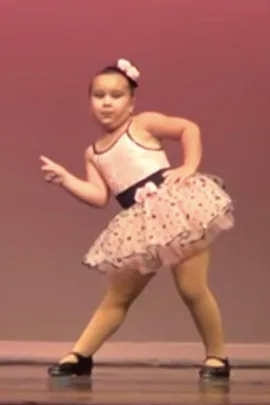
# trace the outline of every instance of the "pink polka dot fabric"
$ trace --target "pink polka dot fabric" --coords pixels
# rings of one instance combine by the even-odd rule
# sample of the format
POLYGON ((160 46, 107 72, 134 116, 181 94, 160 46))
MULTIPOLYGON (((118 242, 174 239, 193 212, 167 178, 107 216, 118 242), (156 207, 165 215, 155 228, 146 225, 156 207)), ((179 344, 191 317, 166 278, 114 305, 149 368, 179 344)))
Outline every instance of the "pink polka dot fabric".
POLYGON ((181 262, 212 243, 221 232, 231 229, 234 225, 233 202, 222 186, 222 180, 218 180, 213 176, 199 173, 191 177, 185 184, 177 183, 172 185, 162 184, 158 189, 156 193, 148 195, 142 202, 136 203, 130 208, 122 211, 111 220, 106 228, 100 235, 83 258, 83 264, 91 268, 107 273, 121 271, 136 270, 143 274, 156 272, 165 267, 170 267, 181 262))

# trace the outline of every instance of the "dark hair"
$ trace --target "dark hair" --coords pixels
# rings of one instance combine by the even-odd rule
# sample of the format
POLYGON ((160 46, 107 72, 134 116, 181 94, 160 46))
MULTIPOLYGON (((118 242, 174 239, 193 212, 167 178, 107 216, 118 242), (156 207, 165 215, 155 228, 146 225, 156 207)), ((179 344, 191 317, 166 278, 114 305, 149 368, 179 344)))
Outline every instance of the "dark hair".
MULTIPOLYGON (((132 95, 134 95, 135 91, 138 86, 138 83, 134 80, 129 77, 126 73, 116 66, 115 65, 111 65, 104 68, 97 73, 96 73, 94 77, 96 77, 100 75, 117 73, 125 77, 128 82, 129 88, 132 95)), ((91 93, 92 83, 92 80, 88 88, 88 95, 92 94, 91 93)))

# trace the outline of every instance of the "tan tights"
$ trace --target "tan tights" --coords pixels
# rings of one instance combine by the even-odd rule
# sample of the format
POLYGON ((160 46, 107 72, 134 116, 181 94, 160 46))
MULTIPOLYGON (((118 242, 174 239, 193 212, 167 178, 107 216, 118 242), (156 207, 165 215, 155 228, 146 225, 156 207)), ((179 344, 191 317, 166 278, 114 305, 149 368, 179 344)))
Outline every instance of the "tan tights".
MULTIPOLYGON (((208 250, 204 250, 172 269, 173 278, 178 292, 187 306, 194 320, 195 324, 204 344, 206 356, 213 356, 224 357, 224 350, 223 335, 220 314, 215 300, 207 285, 207 278, 209 258, 208 250)), ((72 351, 77 352, 85 356, 93 355, 100 347, 107 340, 116 332, 123 322, 132 303, 144 289, 154 274, 146 275, 142 275, 137 270, 129 273, 125 272, 113 275, 110 281, 109 288, 104 298, 84 331, 75 345, 72 351)), ((68 355, 61 360, 61 362, 70 361, 77 361, 74 355, 68 355)), ((215 366, 221 365, 218 360, 208 360, 207 364, 215 366)))

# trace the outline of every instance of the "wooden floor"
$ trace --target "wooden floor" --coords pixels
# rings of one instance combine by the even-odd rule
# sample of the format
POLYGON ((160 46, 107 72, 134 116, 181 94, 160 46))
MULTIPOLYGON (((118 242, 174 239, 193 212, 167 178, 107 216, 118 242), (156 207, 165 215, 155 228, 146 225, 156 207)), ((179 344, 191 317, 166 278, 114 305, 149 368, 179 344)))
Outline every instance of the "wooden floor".
POLYGON ((219 405, 270 404, 270 370, 233 370, 230 384, 222 382, 199 384, 196 369, 156 368, 130 368, 118 367, 114 368, 102 367, 95 367, 92 380, 83 378, 73 379, 49 379, 46 372, 46 368, 41 366, 1 366, 0 368, 0 404, 9 405, 13 404, 32 405, 42 404, 73 405, 85 404, 100 405, 196 405, 204 404, 219 405))

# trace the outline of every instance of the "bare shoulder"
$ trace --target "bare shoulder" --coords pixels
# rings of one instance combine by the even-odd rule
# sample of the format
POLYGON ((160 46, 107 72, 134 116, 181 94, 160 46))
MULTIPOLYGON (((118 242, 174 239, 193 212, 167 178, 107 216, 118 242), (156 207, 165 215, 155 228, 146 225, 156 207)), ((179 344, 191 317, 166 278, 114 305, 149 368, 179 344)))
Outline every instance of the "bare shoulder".
POLYGON ((93 145, 89 145, 85 150, 85 154, 84 152, 86 170, 87 180, 89 181, 102 191, 108 196, 109 194, 109 190, 105 180, 102 175, 94 159, 93 145))
POLYGON ((142 112, 138 114, 134 117, 133 122, 135 125, 136 126, 146 130, 148 129, 149 122, 152 121, 157 120, 162 114, 158 112, 152 111, 145 111, 147 112, 142 112))
POLYGON ((85 150, 84 155, 85 164, 90 168, 95 169, 98 173, 99 171, 99 170, 96 164, 94 157, 94 149, 93 145, 89 145, 85 150))
POLYGON ((162 147, 161 140, 154 136, 154 135, 150 129, 147 124, 147 117, 145 117, 140 114, 135 116, 134 115, 131 125, 129 129, 129 133, 134 140, 145 147, 154 148, 158 148, 158 149, 162 147))
POLYGON ((196 123, 189 119, 183 117, 177 116, 171 116, 160 112, 152 111, 147 111, 141 113, 136 116, 135 121, 141 128, 151 133, 155 136, 173 136, 177 135, 178 137, 181 132, 190 127, 199 127, 196 123))
POLYGON ((93 145, 88 145, 90 146, 87 146, 84 152, 84 156, 86 160, 90 162, 91 161, 93 160, 93 154, 94 156, 93 149, 93 145))
POLYGON ((142 128, 146 129, 147 130, 152 126, 159 123, 164 120, 168 119, 170 117, 169 116, 160 112, 156 111, 146 111, 138 114, 135 118, 135 123, 142 128))
POLYGON ((155 119, 159 119, 160 117, 164 117, 167 115, 158 111, 154 111, 150 110, 148 111, 144 111, 137 114, 136 117, 135 117, 138 122, 144 122, 144 120, 155 119))

